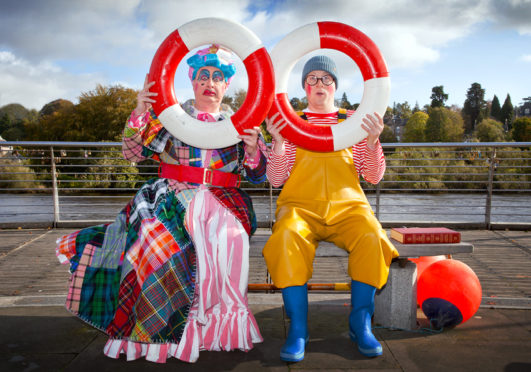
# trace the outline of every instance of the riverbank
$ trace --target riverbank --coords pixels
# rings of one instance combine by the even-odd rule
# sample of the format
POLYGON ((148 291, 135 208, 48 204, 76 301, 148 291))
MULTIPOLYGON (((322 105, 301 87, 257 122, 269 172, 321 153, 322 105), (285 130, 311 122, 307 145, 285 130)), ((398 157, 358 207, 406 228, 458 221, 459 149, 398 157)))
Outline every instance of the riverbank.
MULTIPOLYGON (((384 227, 402 226, 441 225, 457 228, 531 230, 531 195, 519 194, 494 194, 491 203, 490 213, 487 217, 486 210, 487 201, 485 194, 458 194, 454 193, 440 194, 397 194, 382 194, 377 204, 375 194, 368 194, 368 199, 376 214, 384 227)), ((55 216, 53 197, 49 195, 17 194, 0 194, 0 228, 19 228, 78 227, 94 225, 100 223, 113 221, 122 208, 128 203, 130 196, 59 196, 58 210, 55 216)), ((265 195, 261 196, 253 195, 253 202, 259 226, 264 228, 270 226, 275 209, 276 198, 265 195)))

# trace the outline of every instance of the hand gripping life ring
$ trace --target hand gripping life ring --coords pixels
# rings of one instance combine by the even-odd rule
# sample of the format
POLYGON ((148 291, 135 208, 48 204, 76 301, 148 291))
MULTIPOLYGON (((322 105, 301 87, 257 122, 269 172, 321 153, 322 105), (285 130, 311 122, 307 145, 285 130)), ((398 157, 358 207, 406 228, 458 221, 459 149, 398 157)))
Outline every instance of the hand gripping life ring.
POLYGON ((309 150, 323 152, 335 151, 350 147, 364 139, 368 135, 361 127, 362 119, 368 114, 378 113, 383 117, 386 110, 389 97, 390 85, 389 75, 385 61, 376 45, 362 32, 348 25, 336 22, 317 22, 300 27, 284 37, 271 51, 271 56, 275 72, 275 84, 276 88, 274 102, 268 116, 273 116, 277 111, 288 124, 282 131, 282 135, 289 140, 299 146, 309 150), (330 126, 311 125, 297 116, 290 105, 287 94, 288 79, 290 73, 298 59, 310 52, 322 48, 338 50, 348 55, 359 67, 364 80, 364 91, 360 105, 356 111, 351 117, 339 124, 330 126))
POLYGON ((255 34, 240 24, 228 20, 217 18, 203 18, 186 23, 171 33, 160 45, 152 61, 148 79, 155 82, 150 91, 158 93, 152 106, 154 111, 165 128, 173 135, 185 143, 192 146, 207 149, 221 148, 233 145, 239 142, 237 134, 244 134, 243 130, 257 126, 264 120, 272 103, 274 92, 274 79, 272 63, 268 53, 255 34), (193 48, 213 42, 218 43, 230 49, 240 57, 246 67, 249 83, 246 98, 238 111, 228 119, 206 125, 202 122, 189 116, 181 107, 175 96, 174 87, 175 70, 181 61, 193 48))

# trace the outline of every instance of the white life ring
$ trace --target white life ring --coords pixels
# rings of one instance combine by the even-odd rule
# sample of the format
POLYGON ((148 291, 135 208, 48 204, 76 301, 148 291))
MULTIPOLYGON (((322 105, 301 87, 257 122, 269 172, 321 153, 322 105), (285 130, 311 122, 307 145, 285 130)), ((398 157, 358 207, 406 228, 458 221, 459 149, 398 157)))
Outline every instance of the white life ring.
POLYGON ((243 130, 257 126, 264 120, 272 103, 274 92, 274 76, 272 64, 269 54, 256 35, 242 25, 228 20, 217 18, 203 18, 186 23, 171 33, 159 47, 152 61, 148 79, 155 82, 150 91, 158 93, 152 106, 154 111, 163 125, 171 134, 185 143, 192 146, 207 149, 223 148, 239 143, 238 134, 244 134, 243 130), (181 60, 194 48, 214 42, 220 44, 228 48, 238 55, 245 65, 249 80, 247 95, 241 107, 231 118, 206 125, 202 122, 189 116, 181 107, 175 96, 174 87, 175 72, 181 60))
POLYGON ((283 38, 273 49, 271 53, 275 74, 275 84, 276 88, 274 101, 268 116, 270 117, 278 112, 289 123, 282 131, 282 135, 289 140, 299 146, 309 150, 323 152, 336 151, 350 147, 364 139, 368 135, 361 127, 362 119, 368 114, 378 113, 383 117, 387 107, 390 89, 390 82, 389 75, 385 61, 378 48, 364 33, 346 24, 335 22, 317 22, 300 27, 283 38), (348 55, 359 67, 364 80, 364 91, 360 106, 350 118, 336 125, 328 126, 318 126, 309 124, 297 116, 289 102, 287 92, 289 74, 298 60, 307 53, 322 48, 338 50, 348 55))

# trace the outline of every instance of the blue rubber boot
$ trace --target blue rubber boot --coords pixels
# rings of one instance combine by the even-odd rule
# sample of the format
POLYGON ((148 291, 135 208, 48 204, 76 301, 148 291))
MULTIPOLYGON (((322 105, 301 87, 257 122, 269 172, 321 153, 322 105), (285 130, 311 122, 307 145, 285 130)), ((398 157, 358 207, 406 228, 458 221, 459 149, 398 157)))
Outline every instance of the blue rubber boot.
POLYGON ((376 339, 373 334, 371 328, 371 319, 374 312, 374 299, 376 288, 364 283, 352 280, 351 285, 351 299, 352 309, 349 318, 349 330, 350 338, 358 344, 358 349, 364 356, 371 357, 382 355, 382 346, 376 339))
POLYGON ((290 320, 290 325, 287 339, 280 352, 280 359, 289 362, 297 362, 304 359, 305 347, 309 339, 307 322, 308 312, 308 303, 307 284, 300 286, 295 286, 287 287, 282 289, 282 295, 287 316, 290 320))

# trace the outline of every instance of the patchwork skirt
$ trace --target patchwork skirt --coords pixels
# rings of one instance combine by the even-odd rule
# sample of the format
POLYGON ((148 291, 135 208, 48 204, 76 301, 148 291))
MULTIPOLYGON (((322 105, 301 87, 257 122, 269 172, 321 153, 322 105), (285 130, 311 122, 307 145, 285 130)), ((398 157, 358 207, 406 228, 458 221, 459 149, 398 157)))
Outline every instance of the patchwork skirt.
POLYGON ((169 189, 166 179, 156 179, 145 184, 112 223, 91 227, 66 235, 58 240, 57 255, 61 262, 70 264, 71 277, 66 306, 69 311, 110 336, 103 353, 116 359, 124 352, 128 361, 144 357, 148 360, 163 363, 169 356, 195 363, 201 350, 249 350, 262 339, 255 319, 248 306, 247 299, 249 238, 248 231, 230 209, 206 187, 176 192, 169 189))

